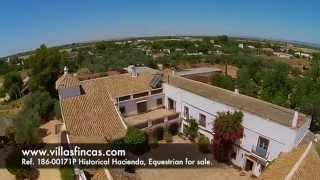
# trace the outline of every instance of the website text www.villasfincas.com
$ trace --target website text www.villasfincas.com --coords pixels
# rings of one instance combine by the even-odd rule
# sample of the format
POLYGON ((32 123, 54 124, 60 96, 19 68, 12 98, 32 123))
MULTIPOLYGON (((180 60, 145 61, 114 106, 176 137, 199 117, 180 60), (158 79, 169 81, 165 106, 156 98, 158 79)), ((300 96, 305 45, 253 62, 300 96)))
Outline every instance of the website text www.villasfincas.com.
POLYGON ((199 159, 193 159, 189 157, 185 157, 177 159, 171 157, 153 158, 152 155, 145 157, 133 156, 124 149, 89 149, 87 148, 83 149, 79 146, 75 146, 66 148, 65 146, 57 146, 50 149, 22 149, 21 152, 22 156, 21 161, 21 165, 28 165, 38 167, 62 167, 60 166, 69 167, 79 166, 92 167, 123 167, 127 166, 146 167, 192 167, 211 166, 212 162, 206 157, 199 159))

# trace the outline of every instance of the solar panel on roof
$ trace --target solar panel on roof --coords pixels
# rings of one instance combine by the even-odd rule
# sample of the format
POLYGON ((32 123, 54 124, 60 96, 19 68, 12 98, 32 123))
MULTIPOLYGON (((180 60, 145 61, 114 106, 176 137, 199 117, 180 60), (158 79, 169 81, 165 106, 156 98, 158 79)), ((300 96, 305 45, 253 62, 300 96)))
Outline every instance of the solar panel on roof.
POLYGON ((156 74, 150 82, 150 86, 153 88, 156 88, 160 86, 161 79, 161 75, 159 74, 157 74, 157 76, 156 74))

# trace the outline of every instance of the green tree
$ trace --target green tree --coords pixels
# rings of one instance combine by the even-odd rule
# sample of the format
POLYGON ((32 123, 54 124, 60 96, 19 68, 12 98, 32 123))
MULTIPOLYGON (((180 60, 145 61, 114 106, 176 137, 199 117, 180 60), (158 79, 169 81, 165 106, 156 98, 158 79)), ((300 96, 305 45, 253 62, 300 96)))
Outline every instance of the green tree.
POLYGON ((291 99, 290 98, 291 102, 293 108, 297 108, 308 114, 310 114, 312 118, 312 121, 310 129, 315 132, 319 132, 320 130, 320 93, 319 88, 320 90, 320 55, 316 54, 311 62, 311 69, 304 74, 303 76, 299 77, 296 81, 296 85, 293 89, 293 91, 291 99))
POLYGON ((228 162, 229 160, 230 153, 234 145, 239 139, 243 137, 243 128, 241 124, 242 123, 243 113, 239 111, 231 112, 227 111, 229 112, 219 112, 217 117, 214 123, 214 127, 213 131, 214 133, 213 148, 213 152, 214 158, 220 162, 228 162))
POLYGON ((31 144, 40 142, 39 133, 40 118, 39 113, 31 109, 28 109, 23 111, 18 114, 14 121, 16 129, 15 139, 17 143, 22 143, 31 144))
POLYGON ((187 135, 192 141, 196 139, 195 138, 198 136, 198 128, 199 130, 198 124, 195 119, 191 119, 189 122, 189 126, 186 127, 186 133, 187 135))
POLYGON ((201 134, 198 142, 198 148, 200 152, 204 153, 208 153, 210 152, 209 147, 209 139, 206 137, 202 135, 201 134))
POLYGON ((125 144, 127 144, 129 151, 135 154, 142 154, 148 150, 148 148, 147 139, 145 134, 143 131, 133 127, 129 127, 127 131, 127 134, 124 140, 125 144))
POLYGON ((274 65, 273 66, 270 70, 266 70, 263 74, 262 79, 263 80, 262 87, 261 98, 272 103, 284 106, 288 106, 288 97, 291 90, 291 84, 288 78, 289 68, 287 64, 282 63, 278 63, 274 65))
POLYGON ((258 92, 258 87, 253 78, 252 78, 248 67, 243 67, 238 71, 238 75, 237 84, 239 89, 241 93, 254 97, 256 97, 258 92))
POLYGON ((22 96, 21 95, 20 91, 21 91, 23 84, 23 82, 21 76, 19 72, 14 71, 5 75, 4 80, 3 87, 5 92, 7 92, 12 99, 17 99, 22 96))
POLYGON ((227 35, 220 35, 222 36, 217 36, 216 40, 219 42, 224 43, 228 42, 229 39, 227 35))
POLYGON ((38 90, 45 91, 49 92, 52 97, 57 97, 57 93, 55 89, 55 83, 61 74, 63 70, 64 62, 62 54, 57 50, 56 49, 48 48, 44 45, 40 45, 42 46, 38 50, 37 48, 35 55, 34 55, 29 58, 27 63, 28 63, 31 69, 31 74, 30 87, 31 91, 36 91, 38 90))
POLYGON ((106 45, 104 41, 96 43, 96 48, 101 51, 105 50, 106 49, 106 45))
POLYGON ((54 114, 54 109, 56 101, 55 99, 51 98, 50 94, 48 92, 44 91, 37 91, 33 92, 27 96, 24 102, 24 107, 35 111, 39 114, 41 118, 46 119, 50 117, 54 114))
POLYGON ((230 90, 234 90, 235 86, 235 81, 232 77, 228 76, 220 75, 215 75, 217 76, 213 77, 212 84, 219 87, 230 90))

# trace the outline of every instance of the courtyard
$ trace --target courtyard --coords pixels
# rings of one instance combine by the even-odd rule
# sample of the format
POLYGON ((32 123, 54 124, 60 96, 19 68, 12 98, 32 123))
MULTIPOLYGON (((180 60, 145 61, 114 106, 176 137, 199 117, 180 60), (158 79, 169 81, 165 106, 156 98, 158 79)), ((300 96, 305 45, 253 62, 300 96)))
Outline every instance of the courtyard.
MULTIPOLYGON (((233 179, 242 180, 246 180, 255 179, 248 174, 241 172, 241 170, 234 167, 234 166, 221 163, 215 162, 212 167, 194 168, 150 168, 136 169, 135 173, 127 173, 123 170, 117 169, 110 169, 112 176, 116 179, 121 179, 148 180, 152 179, 153 180, 175 180, 179 179, 188 180, 210 180, 214 179, 225 180, 235 180, 233 179)), ((171 144, 188 144, 195 143, 185 138, 177 135, 173 136, 173 140, 171 144)), ((186 150, 190 152, 196 156, 202 156, 204 155, 195 149, 189 148, 191 149, 186 150)), ((163 139, 158 142, 162 144, 166 143, 163 139)), ((204 156, 212 158, 211 153, 204 156)), ((157 151, 163 151, 161 150, 154 150, 157 151)))

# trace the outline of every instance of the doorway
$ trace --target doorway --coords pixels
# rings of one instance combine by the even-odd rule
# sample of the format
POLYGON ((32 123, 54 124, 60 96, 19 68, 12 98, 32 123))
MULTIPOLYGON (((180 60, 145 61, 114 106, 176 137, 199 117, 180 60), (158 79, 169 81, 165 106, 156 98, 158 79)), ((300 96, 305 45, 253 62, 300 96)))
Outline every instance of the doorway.
POLYGON ((175 101, 169 98, 168 99, 168 109, 171 110, 175 110, 175 101))
POLYGON ((247 159, 246 162, 245 167, 245 171, 252 171, 253 166, 254 162, 251 160, 247 159))
POLYGON ((143 113, 147 112, 147 101, 142 101, 144 102, 138 102, 137 105, 137 109, 138 113, 143 113))

